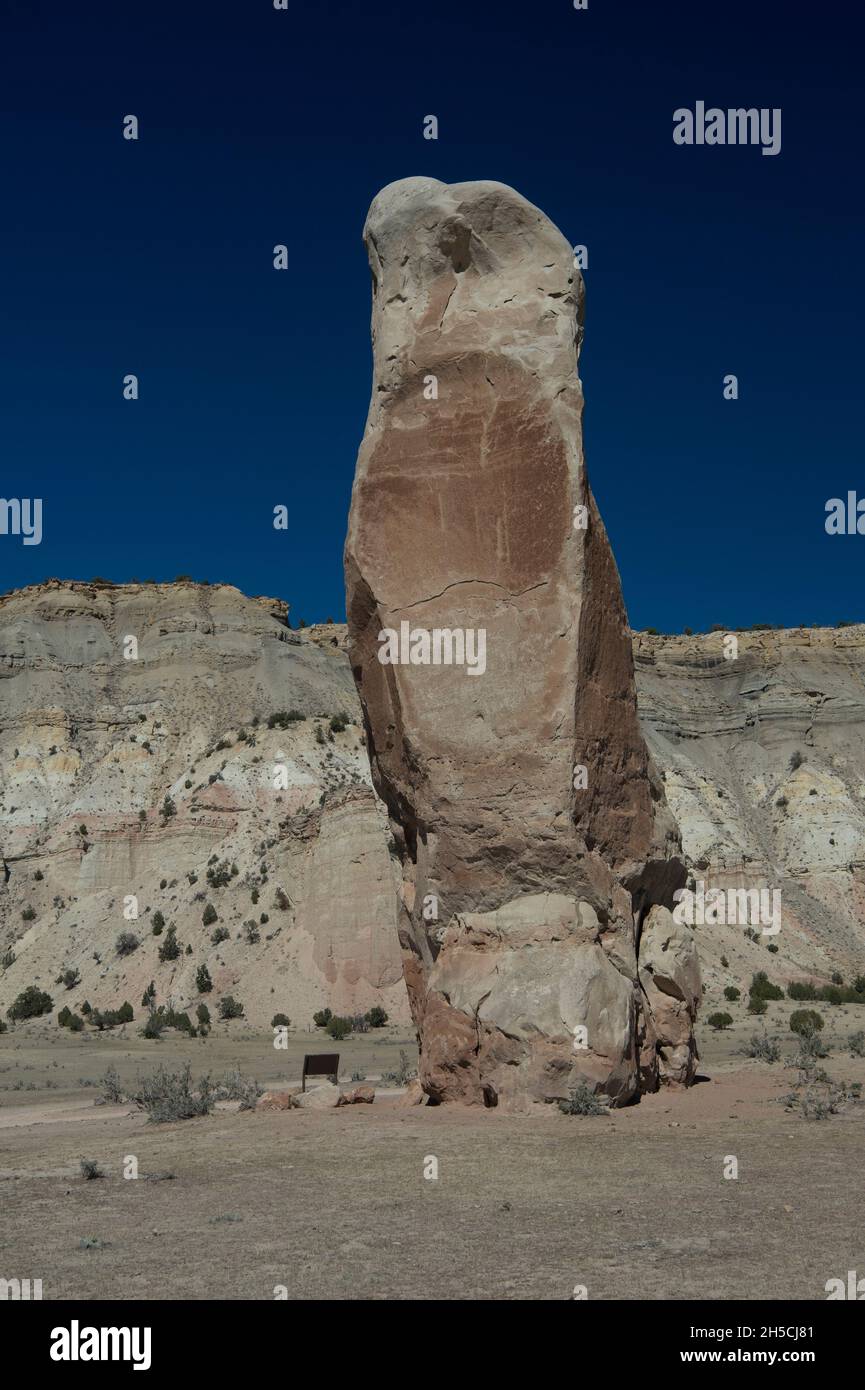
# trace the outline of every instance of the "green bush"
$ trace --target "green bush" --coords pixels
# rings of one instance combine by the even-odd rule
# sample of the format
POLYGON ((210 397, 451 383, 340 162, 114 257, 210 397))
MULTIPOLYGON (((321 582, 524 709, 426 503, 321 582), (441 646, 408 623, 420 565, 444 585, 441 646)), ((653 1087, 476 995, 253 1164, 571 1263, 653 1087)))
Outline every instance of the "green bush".
POLYGON ((210 1028, 211 1022, 211 1016, 209 1010, 205 1004, 202 1003, 197 1006, 196 1015, 199 1031, 203 1035, 210 1028))
POLYGON ((217 945, 223 941, 230 938, 230 932, 227 927, 221 925, 212 933, 210 939, 212 944, 217 945))
POLYGON ((219 1015, 221 1020, 230 1020, 242 1017, 244 1012, 243 1005, 231 996, 226 996, 219 1000, 219 1015))
POLYGON ((725 999, 730 1002, 734 1002, 740 998, 740 991, 737 987, 731 986, 726 986, 723 991, 725 999))
POLYGON ((288 727, 295 722, 301 722, 305 720, 306 716, 297 710, 293 709, 288 711, 282 711, 271 714, 267 721, 267 726, 270 730, 275 728, 284 729, 288 727))
POLYGON ((813 983, 807 982, 792 982, 787 989, 787 996, 792 1000, 797 1001, 813 1001, 817 999, 817 991, 813 983))
POLYGON ((313 1020, 314 1025, 325 1029, 333 1016, 330 1008, 326 1008, 313 1014, 313 1020))
POLYGON ((332 1016, 326 1026, 326 1031, 331 1038, 336 1041, 340 1041, 349 1036, 352 1031, 352 1027, 351 1020, 344 1017, 332 1016))
POLYGON ((72 1016, 72 1012, 67 1005, 65 1006, 59 1011, 57 1020, 59 1027, 67 1027, 72 1016))
POLYGON ((755 1016, 762 1016, 767 1012, 768 1004, 766 999, 759 996, 753 996, 749 999, 748 1008, 748 1012, 755 1016))
POLYGON ((57 984, 61 984, 68 990, 75 988, 81 982, 79 970, 75 969, 68 969, 60 973, 54 982, 57 984))
POLYGON ((789 1020, 790 1031, 804 1038, 812 1037, 823 1029, 824 1021, 821 1015, 813 1010, 799 1010, 792 1013, 789 1020))
POLYGON ((158 957, 161 962, 171 961, 178 958, 181 953, 181 948, 176 939, 176 928, 172 925, 168 930, 164 942, 159 946, 158 957))
POLYGON ((140 940, 134 933, 126 931, 119 934, 116 939, 115 946, 117 955, 123 957, 130 955, 136 951, 140 945, 140 940))
POLYGON ((276 1013, 271 1020, 271 1027, 290 1027, 290 1019, 285 1013, 276 1013))
POLYGON ((732 1016, 725 1012, 716 1012, 708 1017, 707 1022, 710 1027, 717 1031, 729 1028, 733 1021, 732 1016))
POLYGON ((14 1021, 37 1017, 52 1011, 53 1007, 53 999, 34 984, 29 986, 19 994, 7 1011, 8 1017, 14 1021))
POLYGON ((134 1016, 131 1004, 126 1000, 118 1010, 104 1011, 91 1011, 91 1021, 101 1032, 106 1027, 112 1027, 133 1021, 134 1016))
POLYGON ((860 1030, 850 1035, 848 1042, 848 1047, 851 1054, 858 1057, 865 1057, 865 1031, 860 1030))
POLYGON ((216 888, 220 888, 228 886, 232 877, 232 868, 227 860, 208 868, 206 874, 207 881, 210 886, 216 888))
POLYGON ((218 917, 216 910, 212 904, 208 903, 205 907, 202 917, 202 922, 205 927, 209 926, 216 922, 218 917))
POLYGON ((784 990, 780 987, 769 981, 765 971, 758 971, 752 977, 749 993, 751 998, 762 998, 768 1000, 779 1000, 784 998, 784 990))
POLYGON ((28 922, 35 920, 37 915, 35 909, 29 905, 21 912, 22 920, 28 922))
POLYGON ((370 1026, 374 1028, 383 1027, 388 1021, 388 1016, 385 1010, 381 1006, 375 1005, 365 1015, 366 1020, 370 1026))
POLYGON ((157 928, 161 931, 165 925, 165 919, 161 910, 157 909, 154 913, 151 920, 153 928, 157 928))
POLYGON ((840 987, 833 985, 828 985, 821 988, 818 992, 817 998, 821 1001, 837 1006, 845 1002, 844 997, 844 993, 840 987))
POLYGON ((561 1112, 569 1115, 596 1116, 608 1114, 606 1109, 586 1082, 582 1080, 569 1089, 569 1094, 567 1100, 559 1100, 558 1105, 561 1112))
POLYGON ((199 994, 207 993, 211 992, 213 987, 211 977, 206 964, 201 964, 196 971, 196 989, 199 994))
POLYGON ((68 1024, 69 1030, 76 1033, 83 1031, 84 1025, 83 1019, 78 1014, 72 1014, 68 1024))
POLYGON ((146 1039, 151 1040, 160 1040, 165 1026, 163 1019, 158 1010, 152 1009, 144 1026, 141 1030, 141 1036, 146 1039))

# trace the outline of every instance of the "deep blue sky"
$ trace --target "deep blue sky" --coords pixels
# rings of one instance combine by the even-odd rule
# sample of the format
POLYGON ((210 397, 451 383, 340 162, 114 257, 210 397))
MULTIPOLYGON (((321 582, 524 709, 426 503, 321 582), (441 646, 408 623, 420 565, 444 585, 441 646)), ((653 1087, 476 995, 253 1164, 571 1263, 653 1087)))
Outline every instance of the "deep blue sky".
POLYGON ((292 1, 286 14, 266 0, 70 4, 65 0, 19 0, 4 6, 0 88, 3 130, 0 421, 0 496, 44 498, 44 541, 36 548, 0 535, 0 590, 49 577, 170 578, 181 572, 288 599, 295 620, 343 616, 342 551, 353 470, 370 392, 369 275, 359 233, 377 188, 404 175, 507 181, 544 209, 572 242, 588 245, 586 340, 582 361, 589 474, 612 539, 633 625, 666 628, 863 619, 863 537, 825 535, 825 500, 865 486, 862 439, 863 243, 861 52, 852 0, 593 0, 579 13, 570 0, 292 1), (783 108, 782 152, 673 145, 672 111, 695 104, 783 108), (293 269, 273 271, 272 246, 287 243, 293 269), (125 373, 140 375, 140 401, 121 400, 125 373), (438 142, 422 139, 422 118, 434 112, 441 122, 438 142), (140 117, 138 143, 121 138, 122 116, 140 117), (741 399, 723 401, 722 378, 737 373, 741 399), (272 508, 289 505, 289 531, 272 529, 272 508))

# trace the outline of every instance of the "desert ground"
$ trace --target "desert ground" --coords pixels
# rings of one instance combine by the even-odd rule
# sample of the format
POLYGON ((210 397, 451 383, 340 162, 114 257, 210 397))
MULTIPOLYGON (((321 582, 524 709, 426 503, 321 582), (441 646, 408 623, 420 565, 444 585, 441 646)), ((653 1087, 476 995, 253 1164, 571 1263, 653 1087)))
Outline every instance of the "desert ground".
MULTIPOLYGON (((818 1121, 785 1104, 799 1074, 784 1062, 796 1049, 786 1026, 791 1004, 770 1003, 765 1030, 782 1044, 782 1061, 768 1064, 744 1057, 742 1044, 764 1026, 736 1004, 734 1027, 721 1034, 702 1026, 700 1080, 690 1091, 660 1091, 632 1107, 597 1117, 544 1113, 518 1117, 469 1107, 405 1107, 399 1087, 377 1085, 375 1102, 316 1113, 240 1111, 229 1101, 204 1118, 154 1125, 131 1104, 94 1104, 104 1070, 114 1066, 125 1086, 160 1063, 218 1075, 235 1068, 267 1087, 297 1084, 303 1052, 331 1050, 320 1034, 297 1034, 286 1052, 274 1052, 270 1038, 245 1035, 151 1042, 102 1034, 85 1041, 35 1024, 0 1036, 0 1274, 42 1279, 44 1299, 316 1299, 572 1299, 581 1285, 589 1299, 825 1299, 825 1280, 865 1266, 861 1189, 865 1105, 853 1103, 818 1121), (106 1176, 88 1181, 81 1174, 81 1159, 96 1160, 106 1176), (138 1159, 138 1180, 122 1176, 128 1155, 138 1159), (731 1156, 738 1160, 738 1179, 723 1177, 731 1156)), ((404 1031, 386 1028, 339 1043, 342 1085, 357 1071, 373 1078, 398 1067, 400 1049, 417 1056, 404 1031)), ((836 1080, 865 1082, 865 1060, 849 1054, 846 1039, 865 1024, 865 1008, 823 1008, 830 1053, 820 1065, 836 1080)))

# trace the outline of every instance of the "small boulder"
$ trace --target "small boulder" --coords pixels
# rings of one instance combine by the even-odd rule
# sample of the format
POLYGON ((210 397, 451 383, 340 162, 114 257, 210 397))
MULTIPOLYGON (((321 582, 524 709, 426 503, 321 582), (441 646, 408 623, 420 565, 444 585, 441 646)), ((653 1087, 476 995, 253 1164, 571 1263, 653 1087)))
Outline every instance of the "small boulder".
POLYGON ((375 1092, 373 1087, 368 1085, 358 1085, 353 1089, 341 1095, 338 1103, 341 1105, 364 1104, 372 1104, 375 1097, 375 1092))
POLYGON ((295 1097, 300 1093, 298 1088, 278 1091, 268 1090, 259 1097, 255 1107, 259 1111, 282 1111, 293 1108, 295 1097))
POLYGON ((341 1095, 338 1087, 330 1083, 325 1083, 307 1091, 296 1094, 293 1101, 294 1107, 306 1110, 324 1110, 337 1107, 340 1103, 341 1095))

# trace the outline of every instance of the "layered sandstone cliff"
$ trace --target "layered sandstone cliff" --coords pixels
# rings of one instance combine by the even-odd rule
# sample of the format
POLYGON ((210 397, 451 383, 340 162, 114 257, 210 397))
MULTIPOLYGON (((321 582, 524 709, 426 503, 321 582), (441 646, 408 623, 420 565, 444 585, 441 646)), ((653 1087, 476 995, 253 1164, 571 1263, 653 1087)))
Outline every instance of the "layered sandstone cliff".
POLYGON ((284 602, 247 598, 230 585, 103 585, 52 582, 0 597, 0 963, 0 1009, 34 981, 61 1001, 114 1009, 127 998, 135 1008, 152 979, 160 1002, 186 1009, 230 994, 242 1002, 248 1023, 261 1028, 279 1011, 304 1028, 321 1007, 346 1015, 381 1003, 395 1021, 408 1019, 396 934, 395 886, 385 818, 372 790, 350 673, 332 628, 291 632, 284 602), (77 970, 82 984, 65 1000, 53 984, 58 971, 77 970), (174 960, 158 960, 171 926, 182 951, 174 960), (138 949, 120 956, 115 945, 122 931, 139 937, 138 949), (214 986, 206 998, 196 988, 197 969, 205 964, 214 986))
MULTIPOLYGON (((194 1005, 196 966, 206 962, 215 983, 212 999, 233 992, 256 1028, 283 1010, 302 1028, 320 1006, 351 1013, 381 1002, 395 1018, 409 1018, 397 934, 395 855, 386 814, 372 791, 342 624, 290 632, 284 604, 248 599, 230 586, 171 585, 102 587, 53 582, 0 597, 0 1012, 27 984, 38 983, 61 1001, 113 1008, 128 997, 134 1005, 154 978, 160 1002, 194 1005), (150 922, 156 910, 175 925, 185 953, 175 962, 160 962, 150 922), (239 869, 224 888, 211 889, 206 876, 213 857, 239 869), (123 659, 122 639, 134 630, 145 636, 141 668, 123 659), (266 728, 270 713, 296 707, 308 716, 284 730, 266 728), (123 930, 135 930, 143 944, 132 957, 117 958, 114 942, 123 930), (82 987, 68 995, 52 982, 66 968, 80 969, 82 987), (344 709, 354 722, 328 739, 330 715, 344 709), (259 944, 247 944, 243 924, 264 914, 259 944), (140 899, 139 923, 123 918, 123 899, 132 893, 140 899), (201 915, 211 901, 220 919, 205 930, 201 915), (177 816, 160 816, 166 792, 174 795, 177 816), (284 790, 273 787, 276 763, 285 765, 284 790), (210 936, 227 924, 230 936, 214 947, 210 936), (147 621, 127 619, 144 602, 147 621), (290 909, 279 908, 278 887, 290 897, 290 909)), ((782 888, 782 930, 755 940, 738 923, 695 928, 706 995, 704 1012, 722 1004, 723 985, 745 986, 757 968, 779 983, 840 973, 848 982, 865 970, 865 626, 739 634, 736 662, 724 657, 724 633, 681 637, 632 634, 641 725, 682 832, 684 854, 693 881, 715 886, 782 888)))
POLYGON ((364 712, 374 783, 388 810, 402 866, 400 929, 409 992, 420 1041, 422 1083, 432 1099, 511 1104, 559 1099, 581 1078, 622 1104, 661 1079, 687 1083, 696 1065, 692 1030, 700 989, 691 934, 670 918, 673 891, 684 882, 678 835, 639 729, 630 641, 615 563, 587 481, 582 451, 582 394, 576 366, 581 336, 582 281, 565 238, 539 210, 504 185, 407 179, 382 190, 370 209, 364 233, 373 277, 374 384, 357 468, 346 551, 350 657, 364 712), (460 636, 477 661, 442 660, 443 633, 460 636), (386 633, 400 633, 399 650, 384 663, 386 633), (653 948, 639 961, 642 931, 653 948), (659 971, 659 954, 674 968, 659 971))
POLYGON ((814 977, 825 982, 835 971, 849 981, 865 969, 865 627, 857 625, 826 629, 762 630, 675 637, 634 634, 634 651, 642 725, 650 748, 663 772, 666 795, 682 831, 684 849, 694 881, 708 889, 762 888, 780 893, 780 931, 752 940, 741 922, 712 923, 697 931, 701 961, 711 997, 726 983, 744 984, 754 969, 767 969, 778 983, 814 977))

